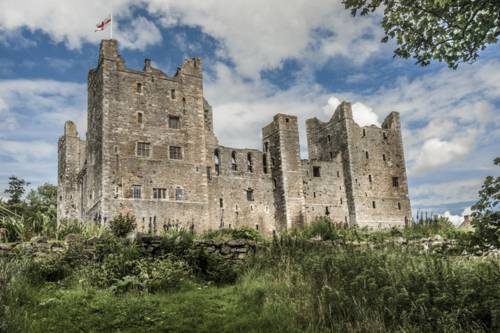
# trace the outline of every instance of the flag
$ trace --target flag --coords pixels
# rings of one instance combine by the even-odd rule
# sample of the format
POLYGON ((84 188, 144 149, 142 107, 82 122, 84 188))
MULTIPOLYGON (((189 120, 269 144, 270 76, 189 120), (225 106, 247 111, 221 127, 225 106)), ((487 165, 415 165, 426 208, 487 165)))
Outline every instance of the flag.
POLYGON ((109 17, 104 20, 96 25, 96 27, 95 31, 102 31, 104 30, 106 26, 112 22, 112 18, 110 17, 109 17))

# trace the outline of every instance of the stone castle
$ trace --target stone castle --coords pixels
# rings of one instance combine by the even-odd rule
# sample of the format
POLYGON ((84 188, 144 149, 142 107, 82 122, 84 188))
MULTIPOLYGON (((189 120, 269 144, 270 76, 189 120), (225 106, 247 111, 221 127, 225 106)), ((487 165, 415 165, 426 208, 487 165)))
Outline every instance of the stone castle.
POLYGON ((399 113, 389 113, 381 128, 373 126, 360 127, 354 122, 350 103, 343 102, 327 123, 314 118, 306 120, 309 160, 300 160, 298 117, 278 113, 262 131, 262 150, 232 148, 220 145, 213 131, 212 108, 204 98, 202 64, 199 58, 186 60, 172 78, 152 66, 149 59, 145 60, 143 72, 128 68, 119 53, 116 40, 102 40, 100 47, 98 65, 88 73, 88 125, 86 140, 80 139, 75 123, 67 121, 58 146, 58 219, 75 218, 85 222, 104 223, 121 213, 131 213, 137 217, 138 231, 156 233, 169 228, 183 228, 199 231, 227 228, 250 227, 269 234, 310 223, 319 217, 326 216, 337 222, 374 228, 403 226, 411 220, 411 212, 401 134, 399 113))

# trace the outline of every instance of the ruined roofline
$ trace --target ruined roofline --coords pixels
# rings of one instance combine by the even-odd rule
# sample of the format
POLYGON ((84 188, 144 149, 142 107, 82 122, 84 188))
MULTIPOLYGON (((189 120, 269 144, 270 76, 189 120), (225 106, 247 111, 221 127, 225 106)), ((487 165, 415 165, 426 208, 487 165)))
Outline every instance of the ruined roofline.
POLYGON ((118 41, 114 39, 103 39, 100 44, 98 61, 97 66, 89 71, 91 73, 98 70, 104 60, 116 61, 118 64, 118 70, 136 74, 147 75, 151 75, 156 78, 170 80, 177 80, 182 75, 189 75, 202 76, 202 61, 200 57, 189 58, 184 60, 181 66, 177 67, 176 73, 172 76, 170 76, 161 70, 152 66, 151 63, 151 59, 147 58, 144 59, 144 66, 142 70, 133 69, 126 66, 126 62, 118 50, 118 41))
POLYGON ((239 152, 244 151, 260 153, 264 153, 263 151, 256 148, 242 148, 230 147, 219 144, 215 146, 217 150, 218 147, 219 148, 223 149, 237 151, 235 152, 241 151, 239 152))
POLYGON ((399 123, 400 119, 400 115, 399 112, 393 111, 388 114, 384 119, 381 126, 379 126, 372 124, 364 126, 360 126, 353 118, 352 113, 352 107, 351 102, 343 101, 336 109, 331 117, 328 121, 322 121, 316 117, 310 118, 306 120, 306 124, 315 123, 316 126, 324 127, 325 126, 332 123, 338 122, 345 119, 349 119, 353 120, 354 124, 360 128, 372 128, 389 130, 395 128, 395 123, 399 123))

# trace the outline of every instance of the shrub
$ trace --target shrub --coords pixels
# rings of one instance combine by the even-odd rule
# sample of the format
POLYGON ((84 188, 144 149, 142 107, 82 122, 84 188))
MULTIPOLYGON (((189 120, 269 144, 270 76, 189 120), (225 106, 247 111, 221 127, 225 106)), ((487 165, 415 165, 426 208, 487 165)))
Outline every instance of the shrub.
POLYGON ((234 263, 216 254, 208 253, 202 249, 192 249, 186 256, 186 260, 196 275, 200 278, 206 281, 221 285, 235 282, 238 276, 238 269, 234 263))
POLYGON ((82 233, 84 229, 84 224, 80 222, 76 219, 62 219, 59 224, 57 228, 57 239, 62 240, 68 235, 71 234, 82 234, 82 233))
POLYGON ((173 290, 178 288, 184 280, 188 279, 190 275, 190 270, 186 262, 171 257, 167 257, 159 260, 141 260, 137 263, 139 271, 138 279, 148 291, 152 292, 173 290))
POLYGON ((230 229, 220 229, 215 231, 211 231, 204 234, 199 237, 205 239, 230 240, 233 239, 240 239, 260 241, 264 240, 262 234, 257 230, 246 227, 230 229))
POLYGON ((125 215, 120 214, 109 222, 109 226, 111 231, 115 236, 120 237, 124 237, 131 232, 136 229, 136 220, 135 216, 129 214, 125 215))
POLYGON ((56 255, 45 255, 27 259, 27 264, 24 270, 24 274, 28 281, 34 285, 46 282, 57 282, 69 276, 71 272, 71 267, 62 256, 56 255))

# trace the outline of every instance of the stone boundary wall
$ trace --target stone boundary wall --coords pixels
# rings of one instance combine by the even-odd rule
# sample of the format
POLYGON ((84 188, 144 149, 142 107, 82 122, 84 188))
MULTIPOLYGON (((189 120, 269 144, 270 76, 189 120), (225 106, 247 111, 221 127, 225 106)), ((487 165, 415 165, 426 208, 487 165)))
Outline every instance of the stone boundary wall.
MULTIPOLYGON (((500 257, 500 249, 491 248, 485 249, 478 246, 468 250, 462 249, 456 240, 445 239, 437 235, 432 237, 414 240, 408 240, 401 237, 389 239, 381 242, 355 241, 344 241, 340 240, 330 241, 325 241, 317 239, 301 240, 302 244, 311 247, 334 248, 345 246, 374 249, 378 248, 399 247, 416 251, 422 254, 442 253, 456 255, 491 256, 500 257)), ((95 237, 85 240, 77 235, 68 235, 64 241, 52 240, 40 236, 34 237, 28 242, 0 243, 0 258, 9 256, 19 253, 36 256, 65 254, 72 243, 81 244, 82 255, 90 259, 94 257, 96 248, 100 241, 95 237)), ((193 249, 202 249, 208 253, 219 255, 225 259, 237 262, 248 258, 257 252, 269 250, 271 243, 258 243, 252 240, 234 239, 236 240, 195 240, 192 244, 193 249)), ((145 235, 134 240, 145 253, 152 256, 157 256, 164 253, 162 244, 164 240, 161 236, 155 236, 145 235)), ((286 246, 288 241, 284 240, 282 244, 286 246)), ((294 241, 293 237, 290 241, 294 241)))
MULTIPOLYGON (((81 250, 84 257, 93 258, 95 253, 96 247, 100 241, 95 237, 85 240, 77 235, 68 235, 64 241, 53 240, 49 240, 45 237, 35 236, 28 242, 0 243, 0 257, 8 257, 17 253, 22 253, 27 255, 36 256, 64 254, 72 244, 77 243, 82 246, 81 250)), ((225 259, 239 261, 244 259, 256 252, 257 245, 255 241, 238 239, 225 241, 217 240, 194 240, 192 244, 193 249, 202 249, 208 253, 219 255, 225 259)), ((152 256, 160 255, 162 252, 162 242, 163 240, 161 236, 142 236, 134 240, 143 252, 152 256)))

